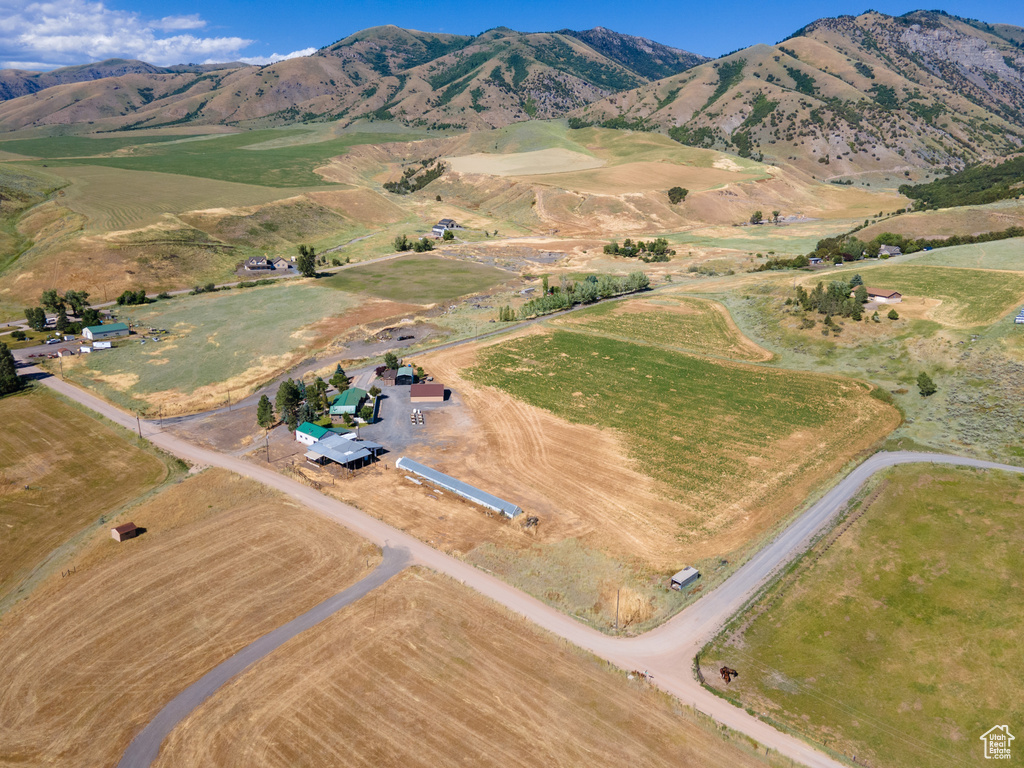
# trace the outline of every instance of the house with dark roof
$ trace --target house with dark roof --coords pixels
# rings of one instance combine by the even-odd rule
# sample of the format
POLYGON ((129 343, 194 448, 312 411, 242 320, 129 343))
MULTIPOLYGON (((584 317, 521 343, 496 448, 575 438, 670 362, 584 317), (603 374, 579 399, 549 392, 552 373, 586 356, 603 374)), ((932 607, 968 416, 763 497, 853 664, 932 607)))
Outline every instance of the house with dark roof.
POLYGON ((868 296, 868 300, 878 303, 900 303, 902 299, 902 294, 897 291, 889 289, 882 289, 872 288, 864 286, 868 296))
POLYGON ((898 246, 881 245, 879 249, 878 254, 879 257, 889 257, 902 255, 902 249, 898 246))

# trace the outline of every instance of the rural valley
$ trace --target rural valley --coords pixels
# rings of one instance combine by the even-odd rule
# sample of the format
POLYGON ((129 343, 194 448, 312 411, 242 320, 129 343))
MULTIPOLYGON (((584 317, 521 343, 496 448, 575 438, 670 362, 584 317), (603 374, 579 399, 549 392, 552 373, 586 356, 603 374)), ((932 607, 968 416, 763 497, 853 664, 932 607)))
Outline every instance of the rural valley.
POLYGON ((604 28, 527 33, 500 26, 475 35, 374 26, 281 61, 166 65, 120 58, 38 70, 0 69, 0 660, 0 766, 650 765, 655 766, 959 766, 1020 759, 1024 546, 1024 28, 937 11, 867 12, 806 21, 780 43, 761 42, 715 58, 604 28))

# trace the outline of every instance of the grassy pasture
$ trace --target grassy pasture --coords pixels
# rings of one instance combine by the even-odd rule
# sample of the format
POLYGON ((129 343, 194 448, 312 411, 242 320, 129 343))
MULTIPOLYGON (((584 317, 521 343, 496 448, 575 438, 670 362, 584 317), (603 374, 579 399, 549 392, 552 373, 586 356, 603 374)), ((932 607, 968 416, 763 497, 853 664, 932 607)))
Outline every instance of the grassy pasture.
POLYGON ((629 455, 641 472, 660 482, 663 494, 693 510, 688 519, 680 521, 680 536, 694 539, 735 532, 738 544, 777 520, 788 503, 798 503, 794 483, 813 483, 828 470, 824 467, 896 426, 895 411, 868 396, 865 385, 816 375, 720 362, 590 334, 556 330, 549 334, 520 337, 482 351, 479 364, 467 373, 477 383, 494 386, 571 422, 615 428, 624 435, 629 455))
POLYGON ((657 691, 560 642, 462 586, 418 568, 404 572, 362 600, 278 650, 211 698, 169 735, 154 768, 189 765, 288 767, 322 765, 373 766, 545 766, 624 765, 740 768, 783 763, 754 755, 746 738, 728 735, 657 691))
POLYGON ((552 321, 553 325, 598 332, 603 335, 623 340, 634 340, 682 351, 746 361, 763 361, 771 358, 771 354, 753 344, 741 334, 721 305, 706 300, 663 296, 656 299, 639 299, 601 304, 552 321))
POLYGON ((0 151, 28 157, 47 159, 89 157, 105 154, 138 146, 181 140, 182 136, 174 135, 134 135, 99 137, 75 136, 58 136, 41 138, 0 141, 0 151))
POLYGON ((108 157, 91 157, 69 160, 50 160, 47 164, 54 168, 69 165, 97 165, 128 170, 161 172, 261 186, 284 188, 319 186, 325 181, 314 172, 315 168, 326 163, 329 158, 343 154, 352 146, 410 140, 410 134, 387 134, 355 133, 314 143, 276 144, 270 148, 254 149, 256 145, 293 134, 307 133, 301 129, 277 130, 268 129, 245 133, 220 135, 201 141, 182 141, 174 143, 148 144, 130 156, 108 157))
POLYGON ((418 254, 344 270, 321 282, 331 287, 351 293, 365 293, 376 297, 404 303, 430 304, 485 290, 515 276, 511 273, 485 265, 422 254, 418 254))
POLYGON ((0 478, 0 600, 7 597, 47 555, 95 521, 102 514, 114 510, 160 483, 167 476, 167 467, 158 457, 137 447, 121 433, 39 388, 0 399, 0 478))
POLYGON ((0 765, 114 766, 131 739, 171 698, 237 650, 354 582, 379 560, 377 550, 336 524, 304 509, 259 484, 222 471, 210 470, 166 490, 116 521, 132 520, 148 531, 140 537, 118 544, 104 526, 74 556, 77 572, 65 580, 56 574, 0 619, 0 659, 4 660, 4 685, 0 691, 0 765))
POLYGON ((991 324, 1024 298, 1024 276, 1004 272, 932 266, 919 266, 915 264, 893 266, 867 267, 859 270, 866 284, 874 288, 887 288, 899 291, 906 296, 940 299, 944 302, 934 313, 936 319, 950 324, 967 327, 991 324))
POLYGON ((921 255, 915 255, 911 263, 916 266, 922 265, 998 270, 1024 271, 1024 238, 1014 238, 1005 240, 983 243, 948 247, 928 252, 921 255))
POLYGON ((171 336, 163 341, 140 344, 138 335, 116 341, 116 348, 80 357, 64 370, 69 379, 95 389, 111 401, 130 408, 142 407, 154 413, 158 405, 166 414, 225 403, 233 391, 233 400, 297 362, 305 350, 318 341, 318 331, 312 327, 317 321, 338 315, 354 304, 346 294, 306 282, 288 281, 277 285, 194 296, 185 296, 144 306, 123 308, 117 318, 122 321, 130 320, 144 330, 153 327, 167 329, 171 336))
POLYGON ((1024 657, 1019 652, 1019 637, 1024 621, 1021 575, 1024 571, 1024 531, 1018 519, 1024 495, 1022 478, 1001 473, 917 465, 890 471, 882 495, 814 566, 787 580, 779 601, 732 641, 716 643, 704 656, 706 669, 726 662, 742 673, 729 687, 727 695, 802 732, 868 764, 907 768, 982 764, 980 735, 997 723, 1024 723, 1024 657))

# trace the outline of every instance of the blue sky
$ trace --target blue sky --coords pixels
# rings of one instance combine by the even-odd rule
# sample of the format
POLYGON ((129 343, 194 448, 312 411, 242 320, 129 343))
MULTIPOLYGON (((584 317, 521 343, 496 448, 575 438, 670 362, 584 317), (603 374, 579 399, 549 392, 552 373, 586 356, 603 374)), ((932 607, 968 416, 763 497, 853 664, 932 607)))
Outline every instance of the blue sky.
MULTIPOLYGON (((654 0, 638 4, 599 0, 571 0, 557 3, 522 0, 517 3, 470 3, 463 0, 418 0, 350 2, 318 0, 295 6, 266 2, 239 2, 235 0, 139 0, 133 3, 116 0, 0 0, 0 67, 43 69, 115 57, 138 58, 157 64, 241 60, 257 63, 308 53, 366 27, 389 24, 429 31, 474 34, 499 25, 523 31, 548 31, 566 27, 580 29, 602 26, 714 57, 759 42, 776 43, 816 17, 863 13, 866 7, 896 15, 919 6, 883 2, 861 5, 835 1, 810 5, 792 0, 770 3, 747 0, 720 0, 715 3, 654 0)), ((1024 26, 1024 4, 1019 0, 958 0, 940 6, 950 14, 1024 26)))

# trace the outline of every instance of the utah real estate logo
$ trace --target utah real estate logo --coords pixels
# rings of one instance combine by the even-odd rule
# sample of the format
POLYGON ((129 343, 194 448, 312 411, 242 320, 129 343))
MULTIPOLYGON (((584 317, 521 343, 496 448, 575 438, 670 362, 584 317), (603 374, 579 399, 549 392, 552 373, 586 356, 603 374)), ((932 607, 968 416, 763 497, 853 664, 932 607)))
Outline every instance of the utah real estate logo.
POLYGON ((1010 759, 1011 755, 1011 742, 1016 738, 1010 733, 1007 725, 996 725, 979 738, 984 741, 984 757, 987 759, 1010 759))

